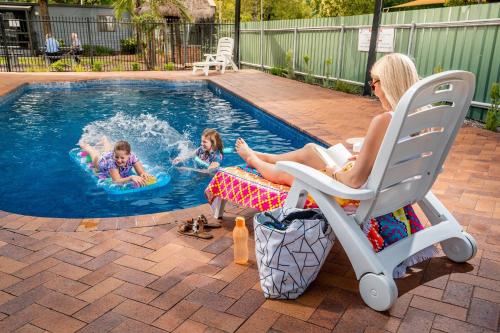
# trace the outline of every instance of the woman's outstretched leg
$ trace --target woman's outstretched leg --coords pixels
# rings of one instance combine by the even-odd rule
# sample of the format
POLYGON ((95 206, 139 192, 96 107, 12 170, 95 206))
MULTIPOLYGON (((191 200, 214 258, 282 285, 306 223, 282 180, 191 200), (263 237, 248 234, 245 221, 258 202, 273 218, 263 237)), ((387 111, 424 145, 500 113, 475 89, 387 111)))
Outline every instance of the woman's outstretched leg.
POLYGON ((315 144, 311 143, 306 144, 303 148, 289 152, 281 154, 269 154, 253 151, 248 145, 242 138, 238 138, 236 142, 236 149, 239 153, 240 148, 244 148, 246 150, 250 150, 252 154, 259 158, 261 161, 266 162, 270 164, 274 164, 279 161, 292 161, 307 165, 311 167, 319 170, 325 168, 325 163, 320 159, 315 151, 315 144))
POLYGON ((274 183, 276 183, 291 186, 294 178, 290 175, 284 172, 277 169, 276 165, 267 162, 260 159, 255 152, 248 147, 249 146, 245 144, 239 146, 237 151, 240 156, 249 166, 254 168, 266 179, 274 183))

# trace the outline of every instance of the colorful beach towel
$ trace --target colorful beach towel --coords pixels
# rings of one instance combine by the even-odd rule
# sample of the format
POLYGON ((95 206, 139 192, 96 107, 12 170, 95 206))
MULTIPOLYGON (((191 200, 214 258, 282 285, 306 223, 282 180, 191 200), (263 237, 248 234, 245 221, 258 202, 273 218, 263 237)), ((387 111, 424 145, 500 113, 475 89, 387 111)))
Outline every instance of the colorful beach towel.
MULTIPOLYGON (((239 167, 227 167, 219 170, 210 182, 205 191, 206 197, 211 205, 216 197, 235 203, 241 206, 254 208, 260 211, 269 211, 283 206, 290 187, 273 183, 254 173, 246 171, 239 167)), ((391 213, 369 220, 362 225, 362 229, 370 242, 375 252, 379 252, 388 246, 425 228, 416 215, 411 205, 408 205, 391 213)), ((405 274, 406 268, 436 255, 436 249, 432 246, 408 258, 393 271, 393 277, 400 277, 405 274)), ((354 212, 359 205, 359 201, 335 198, 341 207, 349 214, 354 212)), ((304 208, 317 208, 316 204, 312 198, 308 196, 304 208)))

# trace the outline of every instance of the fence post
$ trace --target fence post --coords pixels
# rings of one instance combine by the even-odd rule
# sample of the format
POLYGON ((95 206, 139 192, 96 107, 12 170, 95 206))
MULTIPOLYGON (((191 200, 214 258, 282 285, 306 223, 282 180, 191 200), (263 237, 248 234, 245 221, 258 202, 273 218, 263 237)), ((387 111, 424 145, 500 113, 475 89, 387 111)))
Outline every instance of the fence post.
POLYGON ((90 53, 91 63, 92 67, 94 63, 93 57, 94 51, 94 47, 92 39, 90 23, 90 18, 88 17, 86 17, 87 27, 87 33, 89 37, 90 53))
POLYGON ((407 55, 411 57, 413 45, 413 36, 415 31, 416 25, 413 21, 411 27, 410 31, 408 44, 407 55))
POLYGON ((292 63, 292 67, 295 72, 296 69, 296 59, 297 45, 298 33, 298 29, 295 25, 294 29, 293 42, 293 46, 292 63))
POLYGON ((370 95, 372 91, 369 84, 371 68, 375 62, 376 58, 376 53, 379 29, 380 24, 382 15, 382 0, 375 0, 374 13, 372 23, 370 42, 364 81, 363 96, 370 95))
POLYGON ((260 58, 261 70, 264 71, 264 39, 263 41, 264 36, 263 23, 261 19, 260 28, 260 58))
POLYGON ((339 61, 338 59, 335 77, 339 80, 342 72, 343 56, 343 50, 344 50, 343 46, 344 40, 345 27, 343 24, 341 27, 340 35, 339 48, 338 52, 339 56, 339 61))
POLYGON ((2 46, 4 50, 4 53, 6 58, 8 71, 11 72, 12 70, 11 65, 9 52, 7 44, 6 31, 5 33, 4 19, 3 14, 0 14, 0 24, 2 39, 2 46))
MULTIPOLYGON (((204 41, 204 31, 206 27, 206 24, 204 24, 200 26, 201 32, 200 51, 200 57, 196 60, 198 61, 202 61, 203 57, 202 59, 204 53, 203 49, 204 41)), ((207 53, 209 53, 208 51, 207 53)))
POLYGON ((187 40, 188 36, 187 31, 187 26, 184 22, 183 26, 184 28, 184 38, 183 45, 184 51, 183 49, 184 57, 184 68, 186 67, 187 59, 187 40))
POLYGON ((168 59, 167 38, 168 40, 167 26, 166 19, 164 19, 163 24, 164 27, 163 32, 163 42, 164 56, 165 64, 168 64, 168 59))

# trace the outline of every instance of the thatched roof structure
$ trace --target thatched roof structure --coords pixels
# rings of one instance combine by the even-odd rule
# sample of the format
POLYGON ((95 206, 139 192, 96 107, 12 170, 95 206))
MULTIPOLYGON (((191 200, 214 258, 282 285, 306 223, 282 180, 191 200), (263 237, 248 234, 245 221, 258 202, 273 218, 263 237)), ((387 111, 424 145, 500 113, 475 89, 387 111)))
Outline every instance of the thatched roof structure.
MULTIPOLYGON (((215 11, 216 7, 214 0, 180 0, 184 5, 193 21, 200 21, 210 19, 215 15, 215 11)), ((172 18, 181 18, 182 16, 178 8, 174 6, 169 4, 165 4, 158 7, 159 14, 165 17, 172 18)), ((150 6, 148 2, 145 2, 141 7, 139 14, 146 13, 150 11, 150 6)))

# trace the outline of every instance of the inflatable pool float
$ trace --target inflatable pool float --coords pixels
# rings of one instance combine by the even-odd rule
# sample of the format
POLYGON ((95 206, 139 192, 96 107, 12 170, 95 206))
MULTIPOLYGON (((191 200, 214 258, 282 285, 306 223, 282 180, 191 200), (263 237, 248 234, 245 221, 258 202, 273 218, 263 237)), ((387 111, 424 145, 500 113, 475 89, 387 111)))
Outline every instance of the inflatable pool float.
POLYGON ((139 186, 131 182, 124 184, 115 184, 110 177, 101 179, 95 171, 89 154, 79 148, 75 148, 70 150, 69 154, 72 160, 76 163, 88 174, 95 180, 97 185, 105 190, 109 195, 121 195, 130 194, 157 189, 166 186, 170 182, 171 178, 167 173, 159 173, 155 175, 147 181, 145 186, 139 186))
MULTIPOLYGON (((195 163, 198 167, 204 168, 208 168, 210 164, 202 160, 197 156, 196 155, 193 159, 195 163)), ((223 154, 232 153, 234 152, 234 149, 229 147, 223 149, 223 154)))

